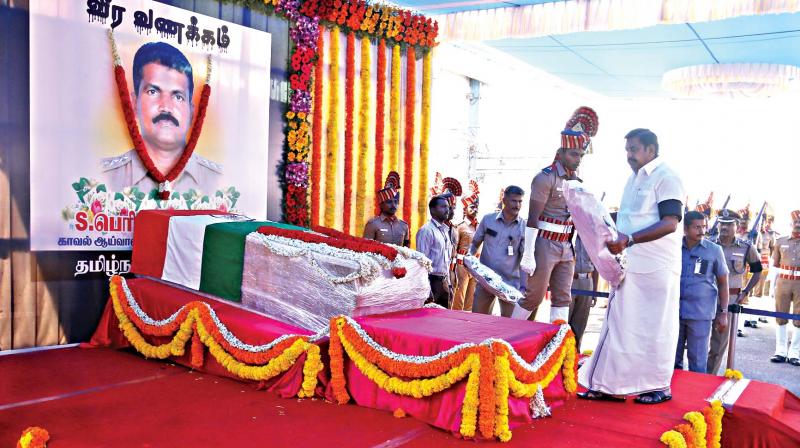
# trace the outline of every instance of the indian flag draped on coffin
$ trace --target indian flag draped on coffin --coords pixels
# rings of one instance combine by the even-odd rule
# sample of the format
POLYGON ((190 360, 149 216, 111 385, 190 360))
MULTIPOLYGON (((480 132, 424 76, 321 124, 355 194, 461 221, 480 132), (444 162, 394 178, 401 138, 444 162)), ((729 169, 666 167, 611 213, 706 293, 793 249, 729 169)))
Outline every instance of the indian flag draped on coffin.
POLYGON ((154 210, 141 212, 136 218, 131 272, 137 275, 148 276, 242 304, 276 319, 316 331, 328 326, 330 317, 341 314, 354 316, 418 308, 429 295, 428 273, 429 261, 417 252, 402 248, 395 263, 406 269, 406 276, 396 279, 386 259, 376 255, 257 232, 262 227, 301 231, 310 231, 301 227, 267 221, 255 221, 213 211, 186 211, 154 210))

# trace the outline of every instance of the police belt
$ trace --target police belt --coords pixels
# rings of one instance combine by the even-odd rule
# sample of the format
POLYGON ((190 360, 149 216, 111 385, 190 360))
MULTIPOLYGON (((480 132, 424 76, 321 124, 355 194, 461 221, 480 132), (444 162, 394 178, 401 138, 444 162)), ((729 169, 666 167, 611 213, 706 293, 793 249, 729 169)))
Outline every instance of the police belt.
POLYGON ((574 273, 574 278, 577 279, 587 279, 591 278, 591 272, 587 273, 574 273))
POLYGON ((785 266, 787 267, 782 267, 776 268, 778 273, 784 276, 791 277, 788 279, 800 279, 800 267, 791 267, 785 266))
POLYGON ((573 231, 573 226, 569 225, 557 224, 539 220, 537 224, 537 228, 541 230, 556 233, 565 234, 569 234, 573 231))

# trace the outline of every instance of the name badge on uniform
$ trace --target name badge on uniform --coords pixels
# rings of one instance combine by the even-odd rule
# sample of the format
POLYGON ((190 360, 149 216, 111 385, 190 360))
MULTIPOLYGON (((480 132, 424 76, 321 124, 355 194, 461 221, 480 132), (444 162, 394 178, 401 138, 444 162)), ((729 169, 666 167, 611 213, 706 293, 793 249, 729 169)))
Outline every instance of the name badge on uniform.
POLYGON ((507 252, 508 256, 513 256, 514 254, 514 249, 512 245, 508 245, 507 248, 507 252))
POLYGON ((695 261, 694 274, 699 274, 701 273, 702 265, 702 260, 700 259, 698 259, 695 261))
POLYGON ((744 255, 745 254, 737 253, 733 253, 732 256, 737 257, 743 257, 744 255))
POLYGON ((388 232, 388 229, 379 229, 380 232, 388 232))

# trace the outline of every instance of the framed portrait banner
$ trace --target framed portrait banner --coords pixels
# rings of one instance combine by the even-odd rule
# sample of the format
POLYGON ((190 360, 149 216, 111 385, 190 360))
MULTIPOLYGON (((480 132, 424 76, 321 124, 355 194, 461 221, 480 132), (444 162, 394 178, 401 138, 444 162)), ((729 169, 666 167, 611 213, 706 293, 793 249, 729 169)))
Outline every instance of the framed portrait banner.
POLYGON ((267 213, 269 107, 271 34, 148 0, 30 0, 30 146, 31 250, 130 250, 135 216, 141 210, 159 208, 232 212, 263 219, 267 213))

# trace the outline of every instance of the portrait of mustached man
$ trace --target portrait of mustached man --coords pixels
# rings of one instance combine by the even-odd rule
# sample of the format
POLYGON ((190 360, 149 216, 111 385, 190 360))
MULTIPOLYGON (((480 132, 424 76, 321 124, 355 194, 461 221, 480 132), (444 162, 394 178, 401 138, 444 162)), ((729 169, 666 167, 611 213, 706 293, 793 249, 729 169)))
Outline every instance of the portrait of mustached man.
MULTIPOLYGON (((151 42, 143 45, 136 52, 133 62, 133 87, 131 95, 139 127, 146 151, 155 166, 161 173, 166 174, 178 163, 184 151, 192 124, 194 108, 192 101, 194 86, 192 66, 180 50, 164 42, 151 42)), ((135 186, 144 193, 158 188, 158 184, 148 171, 134 148, 119 156, 101 160, 101 167, 107 187, 112 191, 121 191, 125 188, 135 186)), ((207 194, 212 194, 218 189, 222 175, 222 166, 193 153, 182 171, 172 184, 173 191, 185 192, 190 189, 207 194)))

